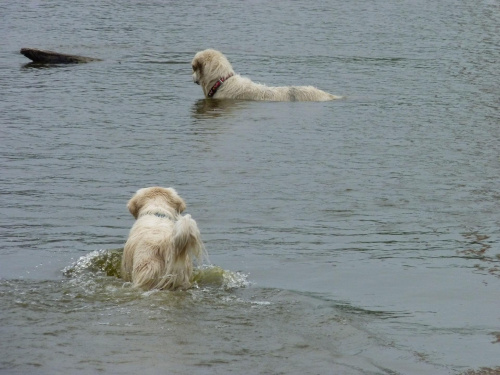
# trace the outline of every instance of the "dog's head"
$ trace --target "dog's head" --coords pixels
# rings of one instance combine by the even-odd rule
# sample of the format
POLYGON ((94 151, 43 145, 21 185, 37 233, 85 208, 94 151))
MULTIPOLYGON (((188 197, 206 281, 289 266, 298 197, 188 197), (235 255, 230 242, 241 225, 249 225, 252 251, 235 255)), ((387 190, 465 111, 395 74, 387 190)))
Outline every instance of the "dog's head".
POLYGON ((211 49, 206 49, 208 50, 201 51, 196 54, 192 61, 192 69, 193 71, 192 76, 194 83, 201 85, 206 96, 213 84, 221 78, 234 74, 234 71, 231 65, 225 56, 219 51, 211 49))
POLYGON ((144 208, 157 206, 158 207, 164 207, 166 206, 172 209, 177 213, 181 213, 185 210, 186 206, 184 201, 173 188, 153 187, 139 189, 129 201, 127 206, 131 214, 137 219, 142 209, 144 208))

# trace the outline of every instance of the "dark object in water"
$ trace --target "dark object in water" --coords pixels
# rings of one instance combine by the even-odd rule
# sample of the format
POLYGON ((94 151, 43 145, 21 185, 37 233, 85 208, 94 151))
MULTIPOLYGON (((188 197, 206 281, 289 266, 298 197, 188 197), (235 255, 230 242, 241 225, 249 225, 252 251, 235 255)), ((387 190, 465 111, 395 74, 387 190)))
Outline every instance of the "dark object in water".
POLYGON ((20 53, 30 59, 35 63, 44 64, 70 64, 85 63, 93 61, 101 61, 100 59, 94 58, 75 55, 64 54, 56 52, 44 50, 35 49, 31 48, 21 48, 20 53))

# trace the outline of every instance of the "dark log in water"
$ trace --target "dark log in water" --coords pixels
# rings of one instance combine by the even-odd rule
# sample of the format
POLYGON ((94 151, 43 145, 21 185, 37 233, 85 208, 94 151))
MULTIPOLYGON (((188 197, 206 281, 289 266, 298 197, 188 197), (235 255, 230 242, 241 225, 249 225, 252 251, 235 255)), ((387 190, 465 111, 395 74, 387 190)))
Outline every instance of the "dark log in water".
POLYGON ((51 51, 29 48, 22 48, 19 52, 34 62, 34 63, 47 64, 70 64, 85 63, 95 61, 101 61, 100 59, 82 56, 65 54, 60 53, 51 51))

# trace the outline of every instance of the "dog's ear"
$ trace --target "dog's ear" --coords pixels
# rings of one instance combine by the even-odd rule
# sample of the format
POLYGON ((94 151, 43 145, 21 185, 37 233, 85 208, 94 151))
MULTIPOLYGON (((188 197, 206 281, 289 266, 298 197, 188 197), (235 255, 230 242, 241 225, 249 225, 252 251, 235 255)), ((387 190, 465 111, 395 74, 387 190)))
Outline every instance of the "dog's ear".
POLYGON ((181 213, 186 209, 186 205, 184 201, 180 198, 179 202, 177 204, 177 208, 176 208, 179 213, 181 213))
POLYGON ((166 191, 168 191, 168 198, 169 202, 174 208, 178 213, 182 213, 186 208, 186 205, 184 201, 177 193, 174 188, 167 188, 166 191))
POLYGON ((138 190, 138 192, 128 201, 127 207, 132 215, 133 215, 136 220, 137 218, 140 210, 142 206, 142 200, 138 190))
POLYGON ((192 64, 193 73, 194 72, 199 72, 197 73, 202 74, 203 70, 203 65, 200 61, 200 59, 195 59, 192 64))

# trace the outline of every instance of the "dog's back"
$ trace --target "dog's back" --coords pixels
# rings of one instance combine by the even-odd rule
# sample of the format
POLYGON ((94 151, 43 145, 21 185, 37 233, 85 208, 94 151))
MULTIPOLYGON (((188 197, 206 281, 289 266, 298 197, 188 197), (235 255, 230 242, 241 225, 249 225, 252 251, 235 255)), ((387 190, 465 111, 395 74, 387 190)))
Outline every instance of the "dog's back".
POLYGON ((228 98, 232 99, 249 100, 278 101, 328 101, 342 98, 311 86, 285 86, 275 87, 257 83, 254 82, 248 78, 239 75, 235 75, 223 83, 213 98, 221 99, 228 98))

